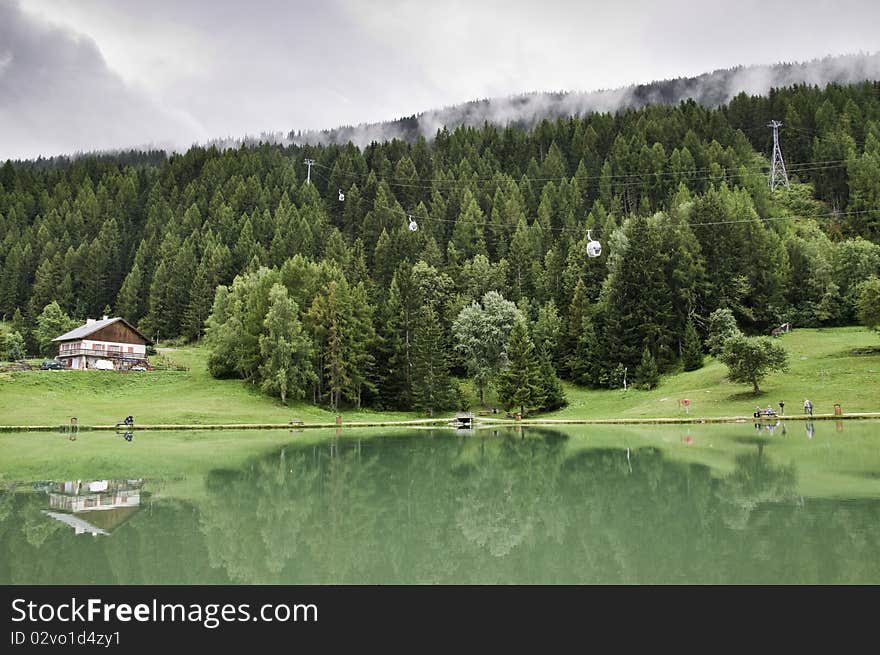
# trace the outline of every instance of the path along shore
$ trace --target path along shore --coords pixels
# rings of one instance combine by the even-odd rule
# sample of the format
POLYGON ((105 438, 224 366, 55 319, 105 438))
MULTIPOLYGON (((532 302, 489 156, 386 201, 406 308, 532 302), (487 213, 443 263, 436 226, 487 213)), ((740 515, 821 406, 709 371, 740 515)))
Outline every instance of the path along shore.
MULTIPOLYGON (((712 417, 687 416, 642 418, 618 418, 524 419, 520 420, 492 418, 480 416, 473 416, 475 426, 509 426, 526 425, 539 426, 592 424, 599 425, 683 424, 743 423, 782 421, 880 419, 880 412, 857 412, 842 414, 789 415, 757 418, 750 416, 712 417)), ((265 430, 286 429, 291 430, 329 428, 396 427, 417 427, 444 426, 455 422, 455 416, 399 421, 358 421, 335 423, 307 423, 303 422, 277 423, 217 424, 135 424, 131 429, 142 431, 223 430, 265 430)), ((0 432, 65 432, 71 428, 67 425, 0 425, 0 432)), ((79 431, 114 431, 122 428, 115 425, 81 425, 77 426, 79 431)))

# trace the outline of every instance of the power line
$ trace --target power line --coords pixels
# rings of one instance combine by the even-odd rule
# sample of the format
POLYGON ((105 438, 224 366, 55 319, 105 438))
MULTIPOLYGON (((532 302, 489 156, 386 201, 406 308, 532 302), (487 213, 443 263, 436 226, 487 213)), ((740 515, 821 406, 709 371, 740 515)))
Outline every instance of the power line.
MULTIPOLYGON (((689 172, 676 172, 664 174, 629 174, 610 180, 613 193, 634 188, 647 188, 672 174, 681 176, 683 182, 690 183, 701 181, 720 181, 733 182, 741 180, 765 178, 767 174, 764 170, 739 170, 723 169, 707 175, 694 175, 689 172), (628 179, 618 179, 624 177, 628 179)), ((396 182, 389 182, 383 178, 388 187, 406 189, 417 189, 425 191, 434 191, 446 192, 473 186, 469 180, 448 180, 445 187, 437 188, 433 185, 427 184, 396 182)), ((788 169, 794 174, 812 173, 846 167, 848 160, 828 160, 828 163, 821 164, 817 163, 805 164, 788 169)), ((551 178, 562 180, 571 180, 584 179, 576 176, 572 178, 551 178)), ((491 188, 492 185, 476 185, 481 189, 491 188)), ((531 181, 538 178, 525 178, 531 181)), ((322 176, 325 180, 329 181, 328 177, 322 176)))
MULTIPOLYGON (((640 180, 654 181, 660 178, 680 176, 687 180, 715 179, 719 174, 712 167, 705 167, 678 171, 660 171, 653 173, 624 173, 605 175, 581 175, 554 177, 530 177, 523 175, 518 179, 533 182, 549 182, 583 180, 601 180, 605 179, 618 180, 635 180, 632 184, 638 185, 640 180), (697 175, 709 173, 712 175, 697 175)), ((377 180, 386 182, 390 187, 432 189, 437 185, 443 185, 454 188, 468 186, 481 182, 496 183, 498 178, 475 177, 466 180, 433 178, 406 178, 383 176, 376 176, 377 180)), ((790 166, 788 170, 794 173, 846 167, 849 159, 837 159, 807 162, 790 166)), ((720 175, 729 178, 753 175, 762 177, 766 174, 763 169, 765 165, 761 164, 761 169, 754 167, 750 170, 747 164, 743 164, 739 169, 746 168, 745 173, 738 170, 723 168, 720 175)), ((341 172, 342 176, 348 179, 364 179, 369 177, 370 173, 353 173, 341 172)), ((315 162, 316 166, 332 171, 330 167, 315 162)), ((621 185, 629 183, 625 181, 615 183, 621 185)))
MULTIPOLYGON (((763 218, 758 217, 754 218, 693 223, 687 222, 690 227, 700 227, 773 221, 794 220, 809 220, 832 219, 847 216, 878 212, 880 212, 880 208, 840 212, 830 212, 804 216, 779 216, 763 218)), ((426 214, 415 215, 420 221, 440 223, 455 224, 458 220, 433 217, 426 214)), ((555 228, 551 226, 541 226, 542 230, 547 230, 559 232, 582 232, 587 228, 579 226, 565 226, 555 228)), ((410 212, 385 205, 374 207, 374 210, 386 210, 411 219, 415 214, 410 212)), ((506 230, 516 229, 508 224, 488 222, 481 223, 485 227, 500 227, 506 230)))

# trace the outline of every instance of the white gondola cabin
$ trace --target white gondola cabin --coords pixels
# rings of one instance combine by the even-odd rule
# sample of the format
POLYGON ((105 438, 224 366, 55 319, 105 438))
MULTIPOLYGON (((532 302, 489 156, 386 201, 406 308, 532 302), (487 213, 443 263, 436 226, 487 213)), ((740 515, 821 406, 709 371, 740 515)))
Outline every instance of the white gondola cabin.
POLYGON ((591 235, 591 230, 588 230, 587 237, 587 248, 586 248, 588 257, 593 258, 601 256, 602 247, 600 242, 593 239, 591 235))

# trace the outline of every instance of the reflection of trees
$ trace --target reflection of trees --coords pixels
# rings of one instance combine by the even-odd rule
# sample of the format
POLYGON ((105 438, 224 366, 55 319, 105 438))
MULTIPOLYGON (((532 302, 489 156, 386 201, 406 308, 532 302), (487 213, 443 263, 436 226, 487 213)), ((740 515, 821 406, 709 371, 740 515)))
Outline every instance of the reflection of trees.
POLYGON ((475 583, 880 582, 880 501, 798 500, 790 503, 795 481, 794 468, 775 465, 762 451, 737 458, 734 472, 718 480, 706 466, 674 461, 658 448, 591 448, 570 454, 564 435, 527 429, 525 438, 501 431, 497 436, 455 437, 445 430, 358 441, 342 438, 314 446, 294 445, 235 470, 216 470, 206 478, 205 497, 195 505, 167 499, 150 504, 109 536, 81 538, 42 515, 46 497, 32 492, 0 494, 0 583, 366 583, 475 583))
POLYGON ((301 563, 310 562, 313 570, 346 574, 351 567, 356 569, 361 550, 372 535, 371 525, 377 520, 372 499, 375 481, 370 460, 362 457, 359 447, 334 442, 307 449, 285 449, 270 457, 254 462, 242 471, 216 471, 208 477, 209 500, 201 506, 201 526, 206 538, 212 563, 224 566, 233 580, 248 583, 273 583, 284 577, 285 568, 295 562, 304 571, 310 571, 301 563))
POLYGON ((776 466, 763 454, 763 443, 758 443, 757 452, 736 456, 734 471, 722 479, 717 489, 717 494, 721 502, 721 512, 726 525, 740 530, 746 526, 753 511, 762 504, 790 501, 795 497, 796 479, 796 472, 793 464, 786 466, 776 466))
POLYGON ((656 448, 641 448, 630 451, 614 449, 583 451, 566 463, 568 487, 565 496, 573 500, 571 524, 576 527, 566 540, 566 554, 576 575, 572 582, 593 583, 674 582, 693 567, 694 552, 699 552, 699 540, 705 532, 702 521, 712 510, 706 506, 704 499, 712 484, 708 468, 669 461, 656 448))
POLYGON ((558 478, 563 457, 560 440, 533 439, 523 440, 507 437, 498 442, 493 442, 473 468, 460 490, 459 508, 456 514, 456 523, 465 538, 496 557, 505 556, 522 543, 534 545, 538 538, 535 530, 541 530, 540 538, 548 538, 560 542, 566 523, 566 515, 557 511, 562 504, 558 488, 558 478))

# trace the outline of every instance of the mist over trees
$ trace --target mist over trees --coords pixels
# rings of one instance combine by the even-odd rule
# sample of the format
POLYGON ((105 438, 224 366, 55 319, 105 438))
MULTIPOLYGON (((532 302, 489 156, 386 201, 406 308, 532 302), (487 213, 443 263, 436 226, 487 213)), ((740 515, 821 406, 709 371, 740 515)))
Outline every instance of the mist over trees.
POLYGON ((435 139, 310 147, 267 145, 225 150, 199 147, 165 158, 151 152, 0 165, 0 314, 35 355, 66 316, 81 321, 110 309, 153 337, 208 341, 212 375, 246 379, 275 396, 326 404, 440 411, 459 403, 455 379, 472 379, 477 390, 500 389, 511 408, 533 409, 561 404, 559 378, 595 387, 619 387, 626 370, 651 387, 664 372, 700 367, 703 352, 720 355, 730 325, 748 335, 764 334, 785 321, 802 327, 851 324, 864 317, 865 280, 880 275, 880 128, 880 82, 822 88, 802 85, 773 91, 768 97, 741 95, 713 110, 692 102, 544 121, 527 130, 489 125, 437 131, 435 139), (770 192, 765 175, 772 136, 766 125, 771 118, 783 119, 782 144, 793 187, 770 192), (601 257, 586 257, 587 229, 603 243, 601 257), (307 184, 305 158, 316 161, 307 184))

